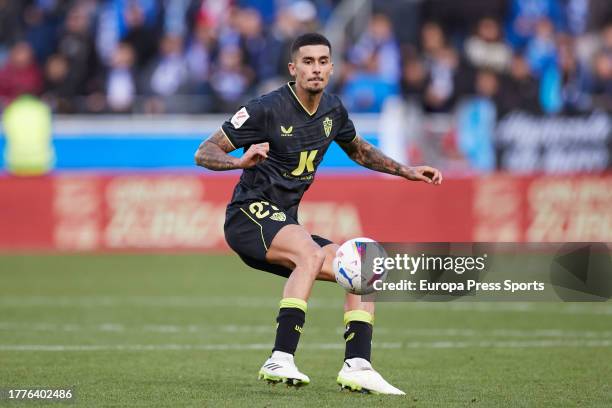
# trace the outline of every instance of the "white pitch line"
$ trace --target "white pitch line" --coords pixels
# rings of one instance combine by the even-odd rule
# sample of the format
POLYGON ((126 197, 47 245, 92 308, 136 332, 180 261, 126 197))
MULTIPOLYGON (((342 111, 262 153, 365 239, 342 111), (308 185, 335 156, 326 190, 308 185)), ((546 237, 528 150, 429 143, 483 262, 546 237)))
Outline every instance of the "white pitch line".
MULTIPOLYGON (((0 352, 58 352, 101 351, 229 351, 270 350, 271 344, 266 343, 251 343, 247 344, 204 344, 200 345, 186 344, 170 344, 148 345, 137 344, 127 345, 123 344, 109 345, 0 345, 0 352)), ((566 341, 560 340, 542 340, 538 341, 464 341, 460 342, 452 341, 377 343, 373 344, 373 349, 447 349, 470 348, 593 348, 612 347, 612 340, 566 341)), ((299 347, 303 349, 320 350, 339 350, 344 349, 344 345, 340 343, 306 343, 299 347)))
MULTIPOLYGON (((278 300, 273 296, 266 297, 232 296, 211 296, 204 294, 200 297, 190 296, 18 296, 4 295, 0 297, 0 307, 24 308, 29 307, 77 307, 81 308, 98 307, 143 307, 164 308, 168 307, 191 308, 211 308, 215 307, 232 308, 276 308, 278 300)), ((510 312, 522 313, 526 312, 560 314, 612 315, 612 306, 611 302, 603 303, 579 303, 497 302, 481 302, 459 301, 457 302, 378 302, 379 307, 383 309, 412 309, 451 312, 472 312, 487 313, 510 312)), ((343 302, 340 295, 337 299, 331 300, 313 299, 309 300, 309 309, 329 309, 342 310, 343 302)))
MULTIPOLYGON (((188 351, 192 350, 201 351, 226 351, 271 350, 273 344, 267 343, 249 343, 247 344, 204 344, 200 345, 186 344, 170 344, 148 345, 137 344, 129 345, 120 344, 114 345, 0 345, 0 352, 3 351, 188 351)), ((312 343, 300 345, 300 348, 320 350, 337 350, 344 349, 344 345, 340 343, 312 343)), ((397 349, 401 348, 401 343, 377 343, 373 346, 382 349, 397 349)))
MULTIPOLYGON (((70 323, 14 322, 0 321, 0 331, 17 332, 39 331, 46 332, 115 332, 119 333, 128 332, 177 333, 183 334, 188 333, 207 334, 228 333, 237 335, 244 334, 268 334, 273 332, 275 325, 198 325, 194 324, 182 325, 144 325, 140 326, 117 323, 104 323, 92 325, 70 323)), ((504 328, 489 329, 435 328, 378 327, 374 330, 377 334, 390 335, 397 335, 402 334, 411 336, 430 337, 498 337, 537 338, 541 337, 548 338, 578 338, 582 339, 603 338, 612 338, 612 331, 545 329, 524 330, 504 328)), ((307 331, 313 333, 320 333, 326 331, 318 327, 309 327, 307 331)), ((334 333, 343 333, 344 328, 337 328, 334 333)))

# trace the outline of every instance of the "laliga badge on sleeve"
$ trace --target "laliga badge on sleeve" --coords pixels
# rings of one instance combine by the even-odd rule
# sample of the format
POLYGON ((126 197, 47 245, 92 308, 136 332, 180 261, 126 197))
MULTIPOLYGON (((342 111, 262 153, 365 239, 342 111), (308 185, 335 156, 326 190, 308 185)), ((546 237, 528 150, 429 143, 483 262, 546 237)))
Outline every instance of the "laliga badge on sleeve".
POLYGON ((241 127, 246 121, 250 116, 247 111, 245 107, 243 107, 238 111, 237 111, 231 119, 231 122, 235 129, 237 129, 241 127))

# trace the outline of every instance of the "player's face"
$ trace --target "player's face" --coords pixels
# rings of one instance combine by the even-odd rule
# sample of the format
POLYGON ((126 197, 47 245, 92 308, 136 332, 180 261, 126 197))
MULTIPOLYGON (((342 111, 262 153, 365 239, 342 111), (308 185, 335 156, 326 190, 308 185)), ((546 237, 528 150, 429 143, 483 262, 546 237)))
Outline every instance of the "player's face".
POLYGON ((310 45, 300 47, 298 51, 295 55, 293 61, 289 63, 289 73, 295 78, 297 86, 311 93, 318 93, 322 92, 329 82, 329 78, 333 71, 329 47, 322 45, 310 45))

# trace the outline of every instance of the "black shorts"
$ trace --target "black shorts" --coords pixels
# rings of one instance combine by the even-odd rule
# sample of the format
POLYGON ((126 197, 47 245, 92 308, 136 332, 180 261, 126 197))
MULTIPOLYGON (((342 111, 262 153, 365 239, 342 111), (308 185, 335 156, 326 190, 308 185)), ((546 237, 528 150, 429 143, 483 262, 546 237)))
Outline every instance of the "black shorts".
MULTIPOLYGON (((293 270, 266 261, 266 254, 275 236, 284 226, 294 224, 299 225, 299 223, 283 209, 269 202, 253 200, 245 203, 229 205, 226 211, 226 218, 224 226, 225 237, 228 244, 240 257, 245 263, 253 268, 273 273, 287 278, 293 270)), ((316 235, 311 235, 313 240, 322 247, 332 243, 331 241, 316 235)))

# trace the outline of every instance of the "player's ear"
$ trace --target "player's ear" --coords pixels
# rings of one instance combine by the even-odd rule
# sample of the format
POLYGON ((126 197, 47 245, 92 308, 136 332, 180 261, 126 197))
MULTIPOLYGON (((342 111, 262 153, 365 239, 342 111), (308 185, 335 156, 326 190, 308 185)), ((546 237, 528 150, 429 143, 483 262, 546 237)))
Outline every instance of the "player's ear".
POLYGON ((290 61, 288 64, 288 69, 291 76, 294 77, 296 76, 296 69, 295 65, 293 61, 290 61))
POLYGON ((330 76, 333 75, 334 71, 334 65, 332 61, 331 65, 330 76))

